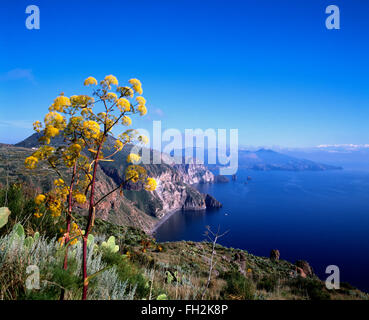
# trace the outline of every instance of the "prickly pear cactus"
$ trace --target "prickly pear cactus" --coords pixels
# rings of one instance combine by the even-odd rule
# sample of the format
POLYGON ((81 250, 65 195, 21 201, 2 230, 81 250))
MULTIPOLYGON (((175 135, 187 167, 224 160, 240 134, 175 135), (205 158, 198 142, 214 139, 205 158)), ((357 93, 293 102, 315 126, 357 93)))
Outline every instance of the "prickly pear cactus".
POLYGON ((34 238, 33 238, 30 236, 29 235, 26 239, 25 237, 24 244, 27 248, 30 248, 32 246, 34 242, 34 238))
POLYGON ((1 228, 8 222, 8 218, 11 213, 11 211, 6 207, 1 207, 0 210, 0 228, 1 228))
POLYGON ((87 246, 88 246, 92 245, 95 241, 95 239, 93 235, 91 234, 89 234, 87 240, 87 246))
POLYGON ((39 232, 35 232, 33 237, 34 241, 37 241, 38 240, 40 236, 39 232))
POLYGON ((88 247, 92 247, 94 251, 97 251, 99 247, 98 246, 95 242, 95 237, 91 234, 89 234, 88 237, 87 241, 87 245, 88 247))
POLYGON ((101 245, 103 247, 114 253, 119 251, 119 246, 115 244, 115 238, 114 236, 110 236, 107 242, 104 241, 101 245))
POLYGON ((19 238, 23 238, 25 235, 24 229, 22 225, 18 223, 14 225, 13 230, 15 233, 19 238))

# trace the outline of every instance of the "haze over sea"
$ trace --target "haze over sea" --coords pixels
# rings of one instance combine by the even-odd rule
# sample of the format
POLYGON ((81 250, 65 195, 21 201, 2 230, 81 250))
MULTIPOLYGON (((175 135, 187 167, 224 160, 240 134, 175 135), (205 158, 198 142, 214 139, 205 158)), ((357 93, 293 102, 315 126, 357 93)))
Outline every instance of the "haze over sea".
POLYGON ((321 279, 326 279, 325 269, 329 265, 337 265, 340 269, 341 279, 369 293, 369 239, 368 235, 369 225, 369 171, 349 170, 340 170, 313 172, 309 171, 296 172, 280 171, 255 171, 240 169, 237 174, 237 180, 224 183, 196 185, 201 192, 211 194, 223 204, 223 208, 216 210, 181 212, 176 213, 158 228, 156 236, 159 241, 169 241, 188 240, 199 241, 205 239, 204 232, 206 225, 210 225, 214 231, 219 225, 222 231, 229 230, 228 234, 220 240, 221 245, 244 249, 255 255, 268 256, 271 249, 278 249, 281 253, 281 258, 293 262, 300 259, 307 260, 321 279), (253 179, 245 184, 248 175, 253 179))

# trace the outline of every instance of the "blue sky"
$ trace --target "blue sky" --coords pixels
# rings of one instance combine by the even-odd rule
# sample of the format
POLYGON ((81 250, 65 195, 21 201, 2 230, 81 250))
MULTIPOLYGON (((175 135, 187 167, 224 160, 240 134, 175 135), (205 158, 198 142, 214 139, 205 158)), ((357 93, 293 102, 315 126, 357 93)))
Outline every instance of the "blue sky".
POLYGON ((53 99, 61 92, 69 95, 88 92, 82 85, 84 79, 91 75, 101 80, 106 74, 115 74, 121 83, 133 77, 141 79, 149 111, 148 117, 135 122, 135 126, 151 128, 151 120, 162 120, 163 128, 215 128, 239 128, 239 143, 246 145, 278 145, 292 147, 347 143, 361 144, 368 143, 369 101, 369 62, 368 58, 369 4, 366 0, 298 1, 294 0, 240 1, 174 0, 168 1, 77 1, 8 1, 0 3, 0 142, 16 143, 32 133, 30 125, 34 120, 42 119, 53 99), (341 30, 327 30, 325 26, 325 8, 331 4, 339 5, 341 12, 341 30), (40 30, 28 30, 25 26, 25 7, 31 4, 38 5, 41 13, 40 30))

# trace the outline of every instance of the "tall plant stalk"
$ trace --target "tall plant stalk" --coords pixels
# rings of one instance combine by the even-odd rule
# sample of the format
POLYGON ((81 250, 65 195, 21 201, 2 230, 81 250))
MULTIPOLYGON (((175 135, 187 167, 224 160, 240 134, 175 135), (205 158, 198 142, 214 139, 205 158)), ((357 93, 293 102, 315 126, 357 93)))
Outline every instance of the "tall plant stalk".
MULTIPOLYGON (((82 238, 82 277, 83 282, 82 295, 83 300, 87 299, 89 279, 95 275, 88 275, 87 264, 87 241, 95 220, 96 207, 109 196, 116 191, 124 187, 129 180, 134 183, 142 182, 146 191, 153 191, 156 187, 155 179, 147 177, 147 171, 141 166, 136 164, 140 159, 139 154, 129 154, 126 160, 130 164, 126 169, 125 175, 120 184, 104 194, 96 202, 96 183, 98 167, 101 161, 115 161, 111 158, 129 143, 147 144, 148 138, 133 129, 128 129, 115 138, 114 151, 108 156, 103 156, 104 145, 108 137, 113 138, 112 128, 120 124, 127 126, 131 125, 130 115, 139 113, 143 117, 147 112, 146 101, 142 96, 142 90, 140 81, 136 79, 129 80, 130 86, 119 87, 117 78, 112 75, 107 75, 99 84, 95 78, 89 77, 84 81, 84 85, 99 85, 92 95, 98 99, 85 95, 75 95, 69 98, 62 93, 55 99, 44 119, 44 124, 37 120, 34 124, 35 131, 42 134, 39 140, 41 146, 29 157, 25 159, 25 164, 28 169, 35 169, 39 161, 46 161, 49 167, 55 171, 59 178, 54 181, 54 189, 44 194, 37 195, 35 199, 36 209, 35 218, 39 218, 48 213, 57 220, 65 213, 66 228, 64 234, 60 239, 61 245, 65 245, 65 250, 62 269, 68 270, 68 247, 82 238), (76 204, 84 204, 88 202, 87 223, 83 232, 73 216, 73 209, 76 204), (50 146, 51 139, 62 134, 64 145, 56 147, 50 146), (58 170, 59 166, 64 167, 71 175, 70 182, 66 183, 63 175, 64 171, 58 170), (104 110, 96 110, 95 104, 103 102, 104 110), (117 86, 116 93, 111 91, 113 85, 117 86), (87 151, 95 156, 86 155, 87 151)), ((65 298, 65 289, 61 290, 60 300, 65 298)))

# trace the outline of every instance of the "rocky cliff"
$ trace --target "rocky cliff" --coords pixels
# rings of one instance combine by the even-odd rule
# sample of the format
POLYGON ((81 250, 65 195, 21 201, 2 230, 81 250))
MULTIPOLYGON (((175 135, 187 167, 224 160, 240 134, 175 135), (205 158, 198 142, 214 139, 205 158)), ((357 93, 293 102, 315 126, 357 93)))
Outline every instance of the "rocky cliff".
MULTIPOLYGON (((164 163, 143 165, 150 176, 156 178, 158 185, 154 192, 148 192, 137 184, 131 184, 122 193, 116 192, 101 203, 97 216, 103 219, 121 225, 130 225, 139 227, 148 232, 153 229, 159 221, 173 211, 184 210, 202 210, 208 208, 221 206, 218 202, 208 195, 202 194, 190 185, 201 183, 211 183, 215 180, 214 176, 204 165, 192 164, 173 164, 166 154, 161 154, 164 163)), ((46 166, 41 166, 35 171, 25 170, 23 160, 33 152, 32 148, 38 147, 38 138, 36 133, 16 146, 0 146, 0 183, 5 184, 6 176, 10 177, 10 181, 20 181, 25 182, 33 187, 36 193, 45 191, 52 187, 52 181, 56 178, 46 166)), ((131 148, 127 149, 113 157, 114 162, 104 162, 99 169, 97 179, 97 198, 121 183, 126 165, 125 160, 131 148)), ((81 214, 85 211, 80 208, 81 214)))
MULTIPOLYGON (((175 164, 170 162, 166 155, 162 154, 163 163, 159 164, 155 164, 143 165, 151 177, 155 178, 158 184, 157 189, 153 192, 148 192, 142 189, 140 185, 136 184, 130 184, 125 192, 125 196, 136 204, 139 209, 154 217, 161 219, 171 212, 181 210, 201 210, 212 207, 212 202, 205 203, 206 195, 202 194, 190 185, 201 183, 212 183, 216 180, 214 176, 204 165, 190 164, 175 164)), ((114 157, 114 162, 103 163, 102 168, 106 174, 114 179, 116 183, 122 182, 125 166, 125 157, 129 150, 114 157)))

